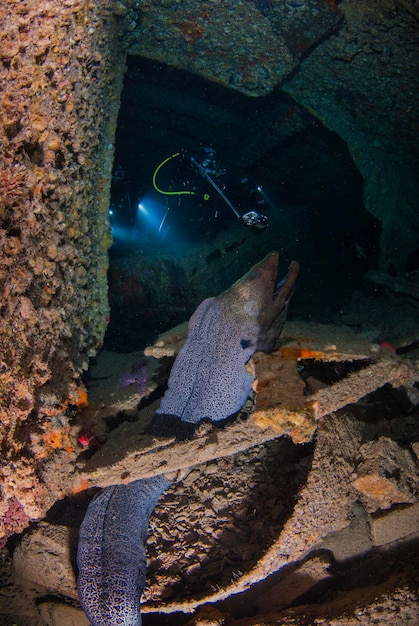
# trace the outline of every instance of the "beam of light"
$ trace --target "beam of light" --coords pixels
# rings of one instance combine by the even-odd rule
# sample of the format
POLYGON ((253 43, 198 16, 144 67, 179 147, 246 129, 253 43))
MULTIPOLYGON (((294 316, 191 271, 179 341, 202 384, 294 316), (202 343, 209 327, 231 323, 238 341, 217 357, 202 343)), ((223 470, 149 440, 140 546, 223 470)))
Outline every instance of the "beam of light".
POLYGON ((148 228, 157 234, 160 226, 163 220, 167 210, 166 204, 159 199, 154 197, 150 194, 146 194, 137 205, 136 227, 143 227, 148 228))
POLYGON ((125 226, 120 226, 113 224, 111 227, 112 237, 115 244, 121 243, 124 244, 132 244, 136 242, 138 238, 138 232, 133 228, 129 228, 125 226))
POLYGON ((126 216, 118 211, 117 207, 111 206, 108 212, 113 241, 113 247, 115 251, 125 250, 129 252, 142 247, 165 245, 176 245, 182 238, 182 233, 179 233, 177 215, 168 209, 165 199, 151 189, 134 204, 135 210, 135 218, 127 224, 126 216))
POLYGON ((257 191, 261 197, 266 203, 268 207, 273 209, 277 209, 277 206, 267 192, 264 186, 260 185, 257 185, 256 188, 257 191))
POLYGON ((135 222, 135 226, 140 241, 144 243, 165 244, 173 243, 177 238, 173 228, 173 224, 167 221, 168 209, 165 198, 151 190, 143 196, 137 205, 137 210, 135 222))

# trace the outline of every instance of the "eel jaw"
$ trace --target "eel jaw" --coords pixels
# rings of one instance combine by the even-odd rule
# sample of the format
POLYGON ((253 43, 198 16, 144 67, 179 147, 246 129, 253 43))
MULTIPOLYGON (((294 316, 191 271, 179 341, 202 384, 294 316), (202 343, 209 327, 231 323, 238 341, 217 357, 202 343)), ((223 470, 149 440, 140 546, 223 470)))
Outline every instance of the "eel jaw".
POLYGON ((282 280, 269 293, 266 293, 264 300, 264 305, 261 309, 259 319, 259 325, 260 329, 257 344, 257 350, 265 352, 269 352, 273 350, 277 340, 282 331, 286 318, 288 305, 294 290, 299 271, 299 266, 298 262, 293 260, 290 264, 288 272, 282 280))
POLYGON ((291 262, 287 275, 278 283, 277 278, 279 258, 279 252, 270 252, 267 256, 254 266, 228 290, 216 297, 227 321, 231 320, 245 327, 251 327, 255 345, 258 351, 271 352, 282 330, 286 317, 288 303, 292 295, 299 269, 299 264, 295 261, 291 262))

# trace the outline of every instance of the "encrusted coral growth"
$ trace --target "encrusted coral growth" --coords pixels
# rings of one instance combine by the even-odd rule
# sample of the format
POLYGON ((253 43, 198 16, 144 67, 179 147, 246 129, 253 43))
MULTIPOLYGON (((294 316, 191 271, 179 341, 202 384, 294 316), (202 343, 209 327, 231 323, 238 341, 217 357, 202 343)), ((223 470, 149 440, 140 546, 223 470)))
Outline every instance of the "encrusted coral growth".
POLYGON ((261 95, 267 93, 296 66, 297 61, 288 48, 281 34, 275 33, 269 21, 252 3, 235 1, 227 2, 198 2, 187 0, 180 4, 174 2, 158 3, 148 0, 141 3, 142 18, 140 30, 133 29, 130 39, 130 53, 152 58, 204 76, 213 81, 231 86, 249 95, 261 95))
POLYGON ((113 140, 123 73, 124 54, 120 48, 122 17, 111 15, 112 2, 95 3, 88 0, 52 0, 45 2, 11 0, 0 7, 0 22, 8 27, 1 29, 0 50, 0 139, 2 147, 0 174, 0 441, 2 451, 0 519, 6 524, 8 510, 17 496, 27 515, 36 518, 39 500, 45 497, 46 490, 38 476, 40 461, 56 449, 70 450, 68 407, 79 404, 81 387, 80 376, 90 357, 96 353, 102 342, 108 313, 106 270, 110 237, 107 214, 110 174, 113 156, 113 140))

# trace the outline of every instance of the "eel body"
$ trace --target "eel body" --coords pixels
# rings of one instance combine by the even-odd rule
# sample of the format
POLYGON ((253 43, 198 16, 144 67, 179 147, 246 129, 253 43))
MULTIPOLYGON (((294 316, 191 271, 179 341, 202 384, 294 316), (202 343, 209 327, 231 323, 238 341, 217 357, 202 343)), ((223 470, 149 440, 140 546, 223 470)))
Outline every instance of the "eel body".
MULTIPOLYGON (((252 378, 245 368, 246 363, 256 350, 271 351, 285 323, 287 308, 298 273, 298 264, 293 261, 285 278, 276 286, 278 253, 272 252, 225 292, 216 297, 204 300, 190 319, 187 339, 176 359, 169 378, 168 387, 158 411, 153 418, 150 432, 159 432, 159 423, 166 422, 176 435, 179 425, 196 424, 205 419, 220 422, 241 409, 251 389, 252 378)), ((146 571, 145 545, 148 531, 149 518, 160 496, 170 486, 170 481, 163 476, 137 480, 127 485, 116 485, 103 489, 90 503, 80 529, 77 559, 78 567, 78 592, 82 607, 93 626, 141 626, 140 599, 145 585, 146 571)))
POLYGON ((141 626, 139 599, 144 589, 146 574, 146 562, 145 543, 147 538, 149 518, 160 496, 171 483, 162 476, 149 478, 137 480, 127 485, 115 485, 104 489, 91 501, 79 532, 78 563, 79 570, 78 583, 79 597, 85 613, 93 626, 141 626))

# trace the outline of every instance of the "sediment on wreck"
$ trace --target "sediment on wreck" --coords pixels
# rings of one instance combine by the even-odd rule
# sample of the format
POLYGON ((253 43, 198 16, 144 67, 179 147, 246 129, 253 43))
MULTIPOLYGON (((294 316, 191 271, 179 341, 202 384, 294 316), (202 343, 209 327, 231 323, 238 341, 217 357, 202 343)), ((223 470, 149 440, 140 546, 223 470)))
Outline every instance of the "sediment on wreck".
POLYGON ((47 489, 37 479, 37 467, 57 448, 71 454, 71 442, 69 438, 69 410, 87 403, 86 393, 80 379, 90 356, 96 354, 102 343, 108 314, 107 291, 108 248, 111 240, 107 216, 110 176, 113 158, 113 141, 123 76, 124 54, 119 42, 122 18, 111 13, 112 4, 73 0, 43 2, 11 0, 1 6, 2 38, 0 44, 1 115, 0 120, 0 138, 2 146, 0 182, 0 439, 3 459, 0 516, 4 524, 0 536, 21 529, 29 517, 37 517, 48 499, 47 489))

